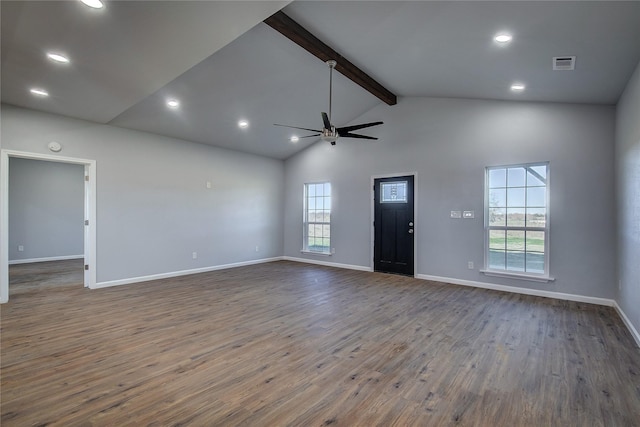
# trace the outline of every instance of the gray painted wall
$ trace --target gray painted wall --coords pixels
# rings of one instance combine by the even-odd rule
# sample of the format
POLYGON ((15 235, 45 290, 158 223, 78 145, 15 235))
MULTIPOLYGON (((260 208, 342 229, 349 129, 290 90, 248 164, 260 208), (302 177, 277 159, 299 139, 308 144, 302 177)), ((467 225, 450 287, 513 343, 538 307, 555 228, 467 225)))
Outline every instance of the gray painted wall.
POLYGON ((79 165, 14 158, 9 160, 9 261, 79 255, 84 253, 83 241, 84 199, 84 167, 79 165), (18 251, 18 245, 23 245, 24 251, 18 251))
POLYGON ((1 137, 4 149, 51 154, 47 149, 47 143, 54 139, 63 145, 61 156, 96 160, 97 184, 97 280, 101 282, 208 267, 280 256, 283 249, 283 162, 190 142, 3 105, 1 137), (212 189, 206 188, 206 181, 212 182, 212 189), (198 259, 192 259, 193 251, 198 252, 198 259))
POLYGON ((396 106, 379 105, 354 122, 382 120, 385 124, 367 132, 380 138, 380 142, 340 139, 335 147, 319 142, 285 161, 286 185, 284 254, 288 256, 367 267, 371 267, 371 176, 383 174, 417 172, 417 274, 429 275, 603 298, 615 298, 616 291, 614 164, 615 107, 431 98, 402 98, 396 106), (557 281, 546 284, 485 276, 478 271, 484 262, 483 239, 484 168, 487 166, 550 161, 550 273, 557 281), (332 236, 335 255, 322 258, 301 254, 303 183, 331 180, 333 197, 332 236), (451 210, 475 210, 476 218, 471 220, 453 220, 448 217, 451 210), (467 261, 473 261, 477 269, 467 270, 467 261))
POLYGON ((617 206, 618 218, 618 277, 620 285, 618 303, 634 326, 636 331, 640 331, 640 63, 629 81, 617 107, 616 146, 617 206))

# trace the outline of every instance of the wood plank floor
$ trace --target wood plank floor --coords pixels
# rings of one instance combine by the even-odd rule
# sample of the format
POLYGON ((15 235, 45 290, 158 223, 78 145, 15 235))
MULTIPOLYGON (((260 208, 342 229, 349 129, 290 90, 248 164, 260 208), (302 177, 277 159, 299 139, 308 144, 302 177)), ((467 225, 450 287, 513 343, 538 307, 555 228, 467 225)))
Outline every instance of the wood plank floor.
POLYGON ((384 274, 342 270, 283 261, 100 290, 83 289, 80 280, 66 285, 52 280, 40 287, 16 269, 8 303, 1 306, 1 426, 75 426, 324 426, 640 426, 640 351, 613 308, 449 285, 384 274))

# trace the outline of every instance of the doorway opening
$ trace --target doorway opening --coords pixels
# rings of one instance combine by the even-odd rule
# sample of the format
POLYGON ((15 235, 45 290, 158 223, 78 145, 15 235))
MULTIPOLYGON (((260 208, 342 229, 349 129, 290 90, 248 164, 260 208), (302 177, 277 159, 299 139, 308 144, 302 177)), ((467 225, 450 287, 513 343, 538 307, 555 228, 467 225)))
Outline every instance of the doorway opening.
MULTIPOLYGON (((9 177, 10 159, 44 160, 44 161, 79 165, 83 166, 84 183, 83 218, 84 224, 82 250, 82 258, 77 260, 78 256, 71 256, 69 260, 60 259, 57 268, 68 268, 76 264, 81 268, 83 287, 94 288, 96 281, 96 176, 96 165, 94 160, 80 159, 7 150, 2 150, 0 154, 0 199, 2 200, 0 210, 0 302, 4 303, 9 300, 9 193, 11 184, 9 177)), ((35 273, 39 270, 38 265, 32 264, 35 273)), ((47 261, 36 257, 33 261, 47 261)), ((17 244, 17 250, 25 248, 18 248, 17 244)))
POLYGON ((414 276, 415 254, 415 174, 406 174, 373 178, 373 257, 374 271, 414 276))

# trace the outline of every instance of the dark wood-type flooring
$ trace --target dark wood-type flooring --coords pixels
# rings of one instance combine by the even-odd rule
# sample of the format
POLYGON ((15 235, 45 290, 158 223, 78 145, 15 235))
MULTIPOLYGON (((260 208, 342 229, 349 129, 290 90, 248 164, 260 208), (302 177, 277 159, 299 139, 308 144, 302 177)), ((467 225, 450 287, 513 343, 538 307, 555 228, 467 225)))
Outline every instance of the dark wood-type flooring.
POLYGON ((613 308, 429 282, 400 276, 345 270, 283 261, 98 290, 82 288, 81 260, 58 263, 57 279, 45 279, 43 264, 11 266, 10 302, 1 306, 1 426, 78 426, 448 426, 640 426, 640 351, 613 308), (75 278, 65 285, 60 278, 64 275, 75 278))

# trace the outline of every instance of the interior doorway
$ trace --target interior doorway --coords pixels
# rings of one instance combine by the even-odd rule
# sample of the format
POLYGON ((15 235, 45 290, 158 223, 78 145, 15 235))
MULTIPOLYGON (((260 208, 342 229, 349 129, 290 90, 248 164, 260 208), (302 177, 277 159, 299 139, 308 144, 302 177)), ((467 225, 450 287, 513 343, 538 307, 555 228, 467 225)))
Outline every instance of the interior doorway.
POLYGON ((378 178, 374 178, 374 199, 374 271, 414 276, 415 237, 414 196, 414 175, 405 175, 378 178))
POLYGON ((83 269, 82 280, 84 287, 95 288, 96 280, 96 165, 95 160, 82 159, 7 150, 2 150, 0 154, 0 198, 1 202, 0 215, 0 302, 4 303, 9 300, 9 196, 9 159, 14 158, 38 160, 82 165, 84 169, 84 233, 83 252, 84 258, 81 265, 83 269))

